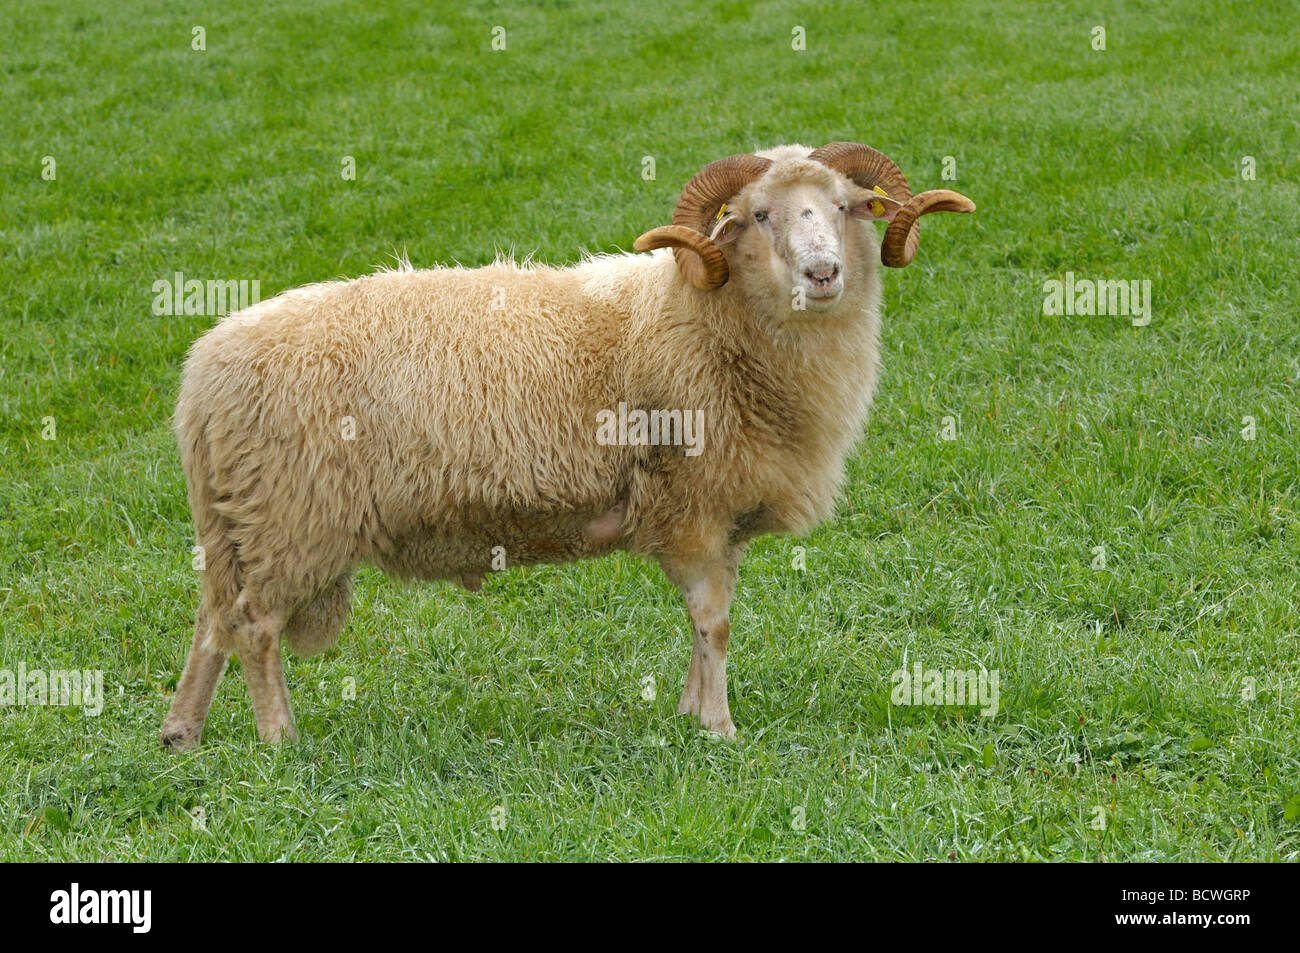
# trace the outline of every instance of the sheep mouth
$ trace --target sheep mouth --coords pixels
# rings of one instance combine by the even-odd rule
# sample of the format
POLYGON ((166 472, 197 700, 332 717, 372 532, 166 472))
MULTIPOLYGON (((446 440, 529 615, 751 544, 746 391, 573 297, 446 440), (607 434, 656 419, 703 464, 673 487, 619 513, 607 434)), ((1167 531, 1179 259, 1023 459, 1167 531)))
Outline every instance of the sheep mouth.
POLYGON ((819 289, 819 290, 806 289, 805 294, 805 300, 815 305, 828 306, 837 302, 843 296, 843 286, 832 290, 819 289))

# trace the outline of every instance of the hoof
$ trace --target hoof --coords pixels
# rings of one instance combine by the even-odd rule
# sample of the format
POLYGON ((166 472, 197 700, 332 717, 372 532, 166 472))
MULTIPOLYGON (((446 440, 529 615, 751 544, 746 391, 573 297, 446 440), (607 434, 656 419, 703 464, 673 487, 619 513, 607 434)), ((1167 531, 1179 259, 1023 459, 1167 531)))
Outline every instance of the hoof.
POLYGON ((285 741, 296 742, 300 739, 293 723, 277 725, 259 733, 261 739, 265 744, 278 745, 285 741))
POLYGON ((197 730, 183 726, 170 726, 164 725, 159 737, 164 748, 172 752, 181 752, 193 750, 199 747, 201 729, 197 730))
POLYGON ((711 732, 725 737, 734 740, 736 736, 736 729, 728 714, 721 717, 709 717, 701 716, 701 726, 711 732))

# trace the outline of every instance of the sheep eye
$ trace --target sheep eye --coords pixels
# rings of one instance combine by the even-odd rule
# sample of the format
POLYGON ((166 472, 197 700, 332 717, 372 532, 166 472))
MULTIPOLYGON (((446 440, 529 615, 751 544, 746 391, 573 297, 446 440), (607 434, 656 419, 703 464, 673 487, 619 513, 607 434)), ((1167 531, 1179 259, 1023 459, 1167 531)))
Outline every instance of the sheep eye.
POLYGON ((754 211, 754 217, 755 221, 761 223, 767 221, 768 217, 768 213, 765 211, 754 211))

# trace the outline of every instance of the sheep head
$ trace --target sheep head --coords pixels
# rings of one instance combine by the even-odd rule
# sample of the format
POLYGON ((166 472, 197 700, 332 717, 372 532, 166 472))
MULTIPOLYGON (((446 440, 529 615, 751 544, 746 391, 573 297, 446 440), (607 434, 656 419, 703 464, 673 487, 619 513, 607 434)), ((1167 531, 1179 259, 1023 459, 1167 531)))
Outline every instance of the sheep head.
POLYGON ((913 260, 919 241, 918 217, 930 211, 972 211, 975 203, 953 191, 937 190, 913 196, 905 177, 887 157, 866 145, 836 142, 809 153, 792 146, 764 155, 737 154, 709 164, 692 178, 679 197, 671 225, 655 228, 639 237, 633 247, 640 252, 670 246, 683 277, 700 290, 714 290, 726 284, 732 273, 722 246, 743 238, 736 253, 753 258, 766 248, 774 275, 788 287, 802 285, 814 308, 833 306, 842 294, 845 220, 849 218, 885 220, 890 223, 881 247, 882 263, 899 268, 913 260))

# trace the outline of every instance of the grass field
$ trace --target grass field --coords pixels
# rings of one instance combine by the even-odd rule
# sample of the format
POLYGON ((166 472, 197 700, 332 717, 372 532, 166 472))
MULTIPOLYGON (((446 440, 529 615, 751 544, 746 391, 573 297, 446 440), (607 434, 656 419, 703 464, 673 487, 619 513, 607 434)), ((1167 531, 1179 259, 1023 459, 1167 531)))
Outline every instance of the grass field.
POLYGON ((103 670, 104 711, 14 705, 0 709, 0 859, 626 859, 1293 860, 1300 856, 1300 626, 1296 617, 1300 555, 1300 154, 1300 40, 1292 4, 1127 2, 1105 16, 1067 4, 636 3, 617 13, 601 2, 489 3, 445 15, 420 2, 226 3, 189 13, 161 1, 7 3, 0 41, 0 462, 0 668, 103 670), (657 569, 630 557, 496 574, 481 595, 360 573, 353 616, 336 651, 287 665, 302 741, 275 750, 258 743, 243 680, 232 670, 218 694, 200 752, 169 757, 156 737, 188 645, 197 591, 183 482, 168 420, 186 347, 216 319, 153 314, 153 282, 173 276, 260 281, 262 298, 309 281, 364 274, 405 251, 416 265, 487 263, 500 250, 558 263, 621 247, 666 218, 684 181, 708 160, 759 146, 863 140, 890 154, 918 187, 957 187, 980 205, 974 216, 934 219, 913 267, 886 273, 883 383, 837 516, 808 539, 760 539, 744 563, 733 616, 730 691, 739 741, 718 740, 674 713, 690 650, 686 612, 657 569), (999 671, 1000 711, 891 705, 891 673, 920 660, 926 667, 999 671), (1044 282, 1067 275, 1152 281, 1152 319, 1043 315, 1044 282))

